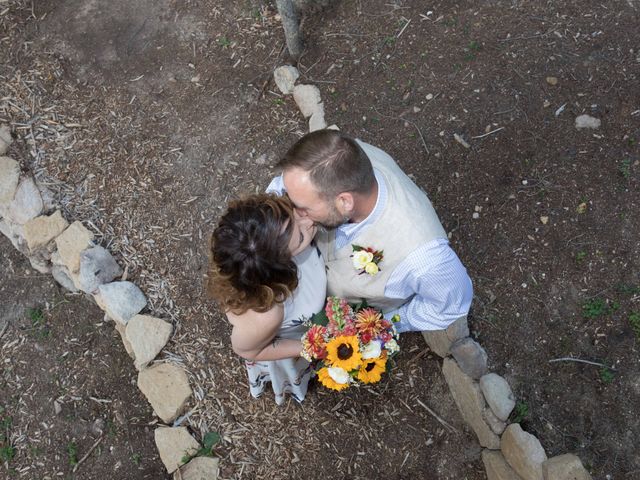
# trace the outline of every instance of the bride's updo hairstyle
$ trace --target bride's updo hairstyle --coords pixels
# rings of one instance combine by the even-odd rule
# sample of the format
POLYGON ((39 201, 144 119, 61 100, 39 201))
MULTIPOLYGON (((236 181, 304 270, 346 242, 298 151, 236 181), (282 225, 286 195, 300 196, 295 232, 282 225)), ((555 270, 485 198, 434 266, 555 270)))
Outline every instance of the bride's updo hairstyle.
POLYGON ((258 194, 230 202, 227 210, 220 220, 210 239, 209 262, 206 285, 206 291, 209 297, 215 299, 223 310, 241 314, 250 309, 259 312, 265 312, 291 295, 298 283, 297 268, 292 258, 289 246, 293 225, 293 205, 287 196, 282 197, 271 194, 258 194))

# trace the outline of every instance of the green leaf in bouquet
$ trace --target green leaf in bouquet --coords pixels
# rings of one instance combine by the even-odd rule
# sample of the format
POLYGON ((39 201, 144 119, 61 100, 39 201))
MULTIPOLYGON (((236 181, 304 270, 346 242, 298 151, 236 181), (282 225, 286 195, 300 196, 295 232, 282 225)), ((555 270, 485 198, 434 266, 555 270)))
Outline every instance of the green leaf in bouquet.
POLYGON ((368 303, 366 299, 361 299, 361 301, 357 303, 353 304, 350 304, 351 307, 353 311, 357 313, 359 311, 365 308, 369 307, 368 303))
POLYGON ((328 325, 329 321, 329 320, 324 309, 322 309, 322 310, 318 312, 313 314, 310 319, 311 324, 315 325, 326 326, 328 325))
POLYGON ((352 244, 352 251, 355 252, 360 251, 366 249, 363 247, 358 245, 352 244))

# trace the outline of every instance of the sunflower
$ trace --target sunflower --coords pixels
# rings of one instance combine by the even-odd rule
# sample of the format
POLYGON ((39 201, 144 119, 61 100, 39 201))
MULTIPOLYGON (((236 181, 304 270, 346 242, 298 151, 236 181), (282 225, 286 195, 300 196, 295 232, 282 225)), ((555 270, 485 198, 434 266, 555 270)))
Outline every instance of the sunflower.
POLYGON ((376 383, 380 381, 382 373, 384 373, 386 368, 386 355, 369 360, 365 360, 362 365, 357 374, 357 378, 364 383, 376 383))
POLYGON ((358 368, 361 362, 361 355, 359 349, 359 344, 357 336, 338 336, 329 341, 327 345, 327 355, 326 360, 331 366, 341 368, 347 371, 347 372, 358 368))
MULTIPOLYGON (((341 369, 337 368, 333 368, 333 370, 340 370, 346 374, 347 380, 345 383, 340 383, 334 380, 331 375, 330 370, 331 367, 325 367, 317 371, 318 379, 322 385, 328 388, 338 391, 348 388, 349 384, 348 380, 349 376, 347 372, 341 369)), ((343 375, 339 375, 342 377, 343 375)))

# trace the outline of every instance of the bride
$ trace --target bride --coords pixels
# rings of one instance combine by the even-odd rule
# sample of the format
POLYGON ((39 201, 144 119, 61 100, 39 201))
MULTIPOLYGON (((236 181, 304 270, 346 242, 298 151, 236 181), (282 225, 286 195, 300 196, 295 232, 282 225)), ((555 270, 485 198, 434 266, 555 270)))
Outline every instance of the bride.
POLYGON ((296 216, 290 199, 270 194, 259 194, 231 202, 211 236, 207 291, 225 313, 232 327, 231 342, 234 352, 245 359, 251 394, 257 398, 264 392, 266 384, 271 382, 277 404, 283 404, 285 393, 289 393, 300 403, 305 397, 310 374, 309 363, 299 356, 302 351, 301 337, 306 330, 302 322, 323 308, 326 298, 326 277, 324 264, 312 242, 316 230, 311 220, 296 216))

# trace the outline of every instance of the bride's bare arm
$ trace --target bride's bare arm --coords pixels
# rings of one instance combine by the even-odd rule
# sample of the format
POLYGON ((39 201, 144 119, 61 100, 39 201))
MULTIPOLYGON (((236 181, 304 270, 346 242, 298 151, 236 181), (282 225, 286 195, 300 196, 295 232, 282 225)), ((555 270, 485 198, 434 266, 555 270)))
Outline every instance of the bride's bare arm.
POLYGON ((278 304, 268 311, 261 313, 250 310, 240 315, 236 315, 230 312, 226 315, 233 326, 231 341, 234 352, 247 360, 259 361, 276 360, 287 358, 293 358, 299 356, 302 350, 301 340, 282 339, 275 337, 282 322, 284 313, 283 306, 278 304))

